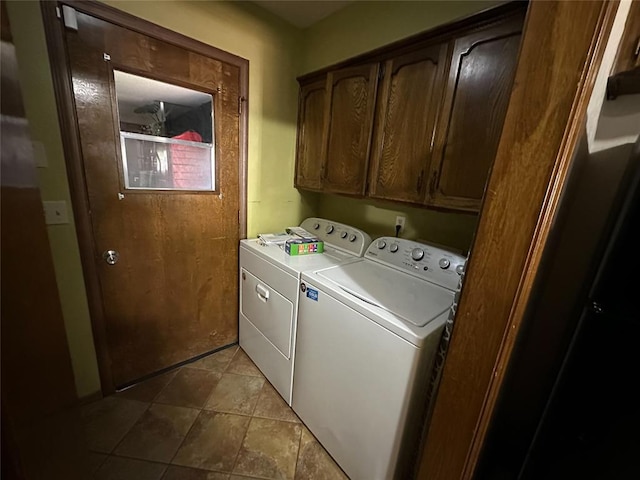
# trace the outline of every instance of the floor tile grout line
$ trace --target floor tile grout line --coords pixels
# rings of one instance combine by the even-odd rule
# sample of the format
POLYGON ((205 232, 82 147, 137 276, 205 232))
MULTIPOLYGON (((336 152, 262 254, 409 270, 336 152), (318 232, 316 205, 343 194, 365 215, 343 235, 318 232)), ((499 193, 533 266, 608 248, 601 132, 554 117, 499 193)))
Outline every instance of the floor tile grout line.
POLYGON ((233 464, 231 470, 228 475, 230 475, 234 474, 234 471, 237 465, 238 460, 240 455, 240 453, 244 445, 245 440, 252 421, 254 417, 249 417, 249 422, 247 422, 247 426, 244 433, 238 450, 236 453, 233 464))
POLYGON ((194 420, 186 433, 183 437, 175 452, 169 461, 168 465, 173 465, 173 462, 178 453, 183 445, 187 437, 188 437, 202 413, 205 409, 199 409, 198 414, 194 420))
POLYGON ((300 425, 300 436, 298 444, 298 450, 297 450, 295 466, 294 473, 294 480, 295 480, 298 475, 298 469, 300 458, 300 456, 302 445, 303 427, 301 423, 300 425))
POLYGON ((148 404, 141 414, 116 443, 109 453, 109 455, 114 455, 117 448, 121 445, 123 441, 126 437, 132 430, 134 426, 138 424, 142 418, 147 412, 151 406, 151 402, 143 402, 148 404))

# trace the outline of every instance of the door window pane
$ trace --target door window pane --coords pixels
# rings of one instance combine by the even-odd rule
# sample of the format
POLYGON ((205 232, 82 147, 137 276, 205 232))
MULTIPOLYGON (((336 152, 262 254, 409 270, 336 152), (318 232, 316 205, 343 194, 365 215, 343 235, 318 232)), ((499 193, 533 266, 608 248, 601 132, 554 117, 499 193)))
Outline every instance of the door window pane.
POLYGON ((114 72, 118 110, 125 188, 130 189, 193 190, 214 191, 216 187, 215 178, 215 153, 213 137, 213 104, 212 95, 116 70, 114 72))

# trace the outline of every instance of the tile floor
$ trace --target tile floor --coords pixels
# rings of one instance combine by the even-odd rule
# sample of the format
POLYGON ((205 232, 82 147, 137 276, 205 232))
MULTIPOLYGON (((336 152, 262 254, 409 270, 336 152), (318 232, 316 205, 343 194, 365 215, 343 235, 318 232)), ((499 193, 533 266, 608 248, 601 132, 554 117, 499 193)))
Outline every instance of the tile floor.
POLYGON ((304 480, 347 480, 345 475, 243 351, 236 345, 83 407, 82 414, 93 466, 94 479, 103 480, 238 480, 250 478, 304 480))

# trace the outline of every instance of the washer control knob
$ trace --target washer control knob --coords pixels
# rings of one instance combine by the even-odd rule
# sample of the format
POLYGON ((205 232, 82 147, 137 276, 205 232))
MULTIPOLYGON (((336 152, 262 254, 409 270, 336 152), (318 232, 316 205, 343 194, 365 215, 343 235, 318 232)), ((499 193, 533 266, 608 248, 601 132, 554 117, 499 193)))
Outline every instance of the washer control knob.
POLYGON ((340 235, 341 238, 343 239, 347 238, 348 234, 346 231, 342 231, 340 235))
POLYGON ((377 248, 381 250, 383 250, 386 246, 386 242, 383 240, 379 240, 377 243, 377 248))
POLYGON ((419 261, 423 259, 424 257, 424 251, 420 248, 414 248, 411 252, 411 256, 414 261, 419 261))
POLYGON ((351 242, 355 242, 357 238, 358 237, 354 234, 351 234, 349 237, 349 241, 351 242))
POLYGON ((320 224, 319 223, 315 223, 313 226, 314 229, 317 230, 320 228, 320 224))
POLYGON ((334 226, 332 225, 330 225, 326 227, 326 233, 329 234, 333 233, 334 229, 334 226))
POLYGON ((445 269, 449 268, 450 265, 450 261, 449 260, 445 258, 441 258, 439 261, 439 265, 441 269, 445 269))
POLYGON ((397 244, 391 244, 389 250, 393 253, 397 252, 399 248, 397 244))
POLYGON ((464 268, 465 268, 464 264, 460 264, 456 266, 456 273, 459 273, 457 274, 462 275, 464 272, 464 268))

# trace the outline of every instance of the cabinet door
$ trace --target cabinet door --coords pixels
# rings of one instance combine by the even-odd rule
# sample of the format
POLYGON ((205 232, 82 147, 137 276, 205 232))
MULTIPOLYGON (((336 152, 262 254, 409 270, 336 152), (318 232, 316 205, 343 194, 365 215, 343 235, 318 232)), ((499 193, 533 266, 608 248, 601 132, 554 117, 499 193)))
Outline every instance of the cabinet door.
POLYGON ((451 61, 443 105, 443 111, 438 124, 431 174, 428 204, 439 207, 471 211, 479 210, 485 186, 496 152, 510 95, 517 62, 523 19, 519 16, 502 22, 492 27, 470 33, 454 40, 451 61))
POLYGON ((442 93, 444 74, 446 70, 447 44, 436 45, 389 60, 384 64, 384 75, 378 98, 378 106, 372 153, 369 197, 417 203, 423 202, 426 190, 424 178, 427 174, 432 151, 435 120, 442 93))
POLYGON ((374 64, 347 68, 329 73, 327 107, 328 111, 327 136, 325 156, 324 191, 328 192, 358 195, 364 195, 368 165, 379 64, 374 64))
POLYGON ((323 159, 323 143, 325 135, 324 129, 325 123, 326 93, 326 77, 300 86, 296 167, 295 180, 295 187, 321 191, 322 185, 323 159))

